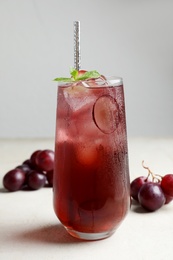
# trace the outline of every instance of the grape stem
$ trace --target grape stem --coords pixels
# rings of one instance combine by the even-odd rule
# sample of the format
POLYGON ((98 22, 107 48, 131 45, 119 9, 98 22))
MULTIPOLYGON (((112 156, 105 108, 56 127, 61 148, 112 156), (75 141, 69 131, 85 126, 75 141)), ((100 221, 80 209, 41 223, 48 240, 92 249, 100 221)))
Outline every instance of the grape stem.
POLYGON ((148 174, 147 179, 151 176, 153 182, 160 182, 162 178, 162 176, 158 174, 154 174, 150 169, 150 168, 144 165, 144 161, 143 159, 142 164, 143 168, 148 170, 148 174))

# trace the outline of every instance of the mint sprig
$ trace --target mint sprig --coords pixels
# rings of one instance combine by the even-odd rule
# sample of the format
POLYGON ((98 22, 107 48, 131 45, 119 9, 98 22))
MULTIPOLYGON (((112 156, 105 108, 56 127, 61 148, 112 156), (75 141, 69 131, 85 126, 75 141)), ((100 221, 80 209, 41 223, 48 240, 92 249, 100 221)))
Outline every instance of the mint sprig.
POLYGON ((65 82, 71 82, 85 80, 89 79, 98 78, 101 76, 96 70, 90 71, 88 71, 84 73, 81 76, 81 72, 73 68, 71 68, 70 71, 71 77, 69 78, 64 77, 56 78, 55 77, 54 81, 65 82))

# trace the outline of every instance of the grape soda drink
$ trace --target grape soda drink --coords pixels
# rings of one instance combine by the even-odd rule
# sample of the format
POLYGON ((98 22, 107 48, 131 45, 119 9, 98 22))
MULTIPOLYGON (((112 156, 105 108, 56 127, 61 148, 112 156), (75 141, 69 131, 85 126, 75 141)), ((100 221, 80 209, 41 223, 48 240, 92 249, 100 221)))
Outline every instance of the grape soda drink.
POLYGON ((105 238, 113 234, 125 217, 128 211, 130 199, 129 193, 129 179, 128 156, 126 124, 123 86, 121 78, 113 78, 107 79, 103 77, 95 79, 80 80, 73 82, 59 82, 58 89, 56 127, 55 160, 54 178, 53 182, 54 202, 54 209, 56 214, 60 221, 71 235, 81 239, 94 240, 105 238))

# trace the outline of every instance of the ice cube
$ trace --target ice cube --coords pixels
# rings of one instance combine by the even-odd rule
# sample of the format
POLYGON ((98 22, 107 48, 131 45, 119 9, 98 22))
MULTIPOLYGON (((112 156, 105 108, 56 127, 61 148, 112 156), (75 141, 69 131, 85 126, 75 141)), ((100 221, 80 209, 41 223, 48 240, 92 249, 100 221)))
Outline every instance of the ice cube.
POLYGON ((79 83, 75 83, 74 85, 70 86, 64 90, 64 95, 66 100, 70 107, 73 111, 76 111, 90 104, 95 101, 95 96, 92 92, 92 89, 90 89, 83 85, 86 85, 86 83, 82 82, 79 83))
POLYGON ((79 146, 78 144, 76 152, 77 155, 77 159, 80 164, 84 165, 91 166, 95 165, 98 161, 98 152, 95 145, 92 144, 94 143, 86 143, 88 144, 83 143, 79 143, 79 146))

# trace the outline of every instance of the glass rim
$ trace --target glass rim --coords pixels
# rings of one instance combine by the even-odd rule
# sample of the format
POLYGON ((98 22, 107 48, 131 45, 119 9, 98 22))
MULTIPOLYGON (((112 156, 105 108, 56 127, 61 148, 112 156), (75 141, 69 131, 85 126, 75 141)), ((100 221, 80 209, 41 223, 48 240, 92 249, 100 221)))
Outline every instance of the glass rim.
POLYGON ((70 81, 58 81, 58 86, 60 86, 67 87, 75 84, 77 85, 81 83, 84 87, 93 88, 93 87, 96 88, 96 86, 92 86, 93 81, 95 81, 95 83, 99 85, 99 87, 119 86, 123 85, 123 81, 122 77, 114 76, 108 76, 110 77, 105 77, 94 79, 89 79, 69 82, 70 81), (92 85, 90 85, 86 84, 88 83, 92 85))
POLYGON ((108 77, 106 77, 106 81, 110 84, 112 85, 110 86, 118 86, 123 84, 123 80, 122 77, 112 76, 108 77))

